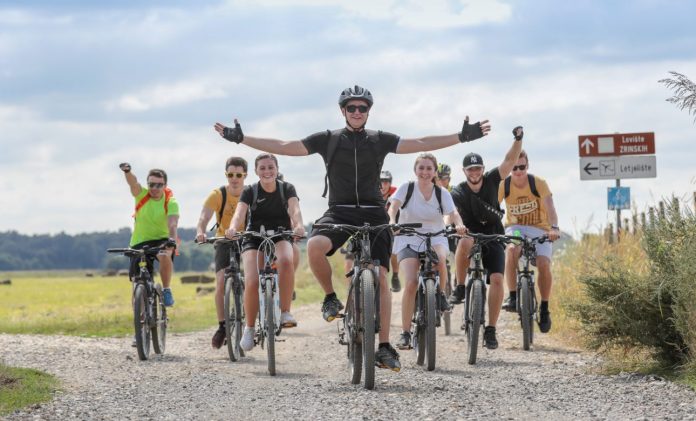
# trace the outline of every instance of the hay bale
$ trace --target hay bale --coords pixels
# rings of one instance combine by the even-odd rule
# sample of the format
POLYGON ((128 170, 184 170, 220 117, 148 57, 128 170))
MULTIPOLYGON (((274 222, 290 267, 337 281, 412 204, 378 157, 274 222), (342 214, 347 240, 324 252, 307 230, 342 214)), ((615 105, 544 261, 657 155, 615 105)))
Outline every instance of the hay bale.
POLYGON ((196 294, 200 296, 207 295, 211 294, 215 292, 215 287, 208 287, 198 286, 196 289, 196 294))
POLYGON ((1 281, 0 280, 0 285, 11 285, 11 279, 5 279, 1 281))
POLYGON ((127 269, 120 269, 122 270, 118 270, 117 275, 118 276, 129 276, 129 270, 127 269))
POLYGON ((189 275, 183 276, 181 277, 181 281, 183 284, 194 283, 213 283, 215 280, 215 278, 207 275, 201 274, 197 274, 193 275, 189 275))

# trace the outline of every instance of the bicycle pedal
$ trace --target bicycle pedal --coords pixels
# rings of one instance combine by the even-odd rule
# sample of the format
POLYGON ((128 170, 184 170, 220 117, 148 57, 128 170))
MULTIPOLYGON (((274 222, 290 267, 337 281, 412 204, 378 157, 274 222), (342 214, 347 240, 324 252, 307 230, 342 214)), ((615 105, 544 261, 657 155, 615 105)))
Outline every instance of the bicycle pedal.
POLYGON ((335 317, 335 319, 342 319, 346 317, 345 314, 346 313, 338 313, 335 317))
POLYGON ((284 342, 287 340, 285 339, 280 339, 276 337, 275 340, 275 342, 284 342))

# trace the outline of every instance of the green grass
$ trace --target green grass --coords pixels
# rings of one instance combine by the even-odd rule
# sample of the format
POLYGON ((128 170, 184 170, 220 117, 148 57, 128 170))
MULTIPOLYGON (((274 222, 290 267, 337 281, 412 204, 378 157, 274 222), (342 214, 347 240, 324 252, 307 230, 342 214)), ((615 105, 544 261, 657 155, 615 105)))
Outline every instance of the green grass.
POLYGON ((0 363, 0 415, 5 415, 26 406, 51 400, 53 394, 58 388, 59 383, 57 379, 50 375, 37 370, 20 368, 13 368, 0 363))
MULTIPOLYGON (((16 334, 59 334, 83 336, 119 336, 132 334, 131 286, 126 277, 85 277, 83 272, 70 271, 66 272, 28 272, 2 273, 3 279, 12 278, 12 285, 0 285, 0 332, 16 334)), ((175 274, 172 286, 176 304, 168 313, 170 320, 170 332, 184 332, 205 329, 217 325, 213 293, 200 295, 195 292, 198 286, 214 286, 214 284, 181 284, 179 274, 175 274)), ((297 299, 292 306, 322 301, 324 294, 303 260, 296 274, 297 299)), ((334 256, 331 260, 335 268, 342 266, 342 257, 334 256)), ((334 281, 339 294, 344 294, 343 281, 334 281)))

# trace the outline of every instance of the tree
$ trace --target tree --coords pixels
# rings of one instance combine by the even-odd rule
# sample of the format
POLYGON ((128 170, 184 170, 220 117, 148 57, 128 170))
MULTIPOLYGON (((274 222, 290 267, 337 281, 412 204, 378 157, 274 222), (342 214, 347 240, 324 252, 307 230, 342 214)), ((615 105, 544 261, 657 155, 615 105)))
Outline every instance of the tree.
POLYGON ((673 79, 668 78, 657 81, 664 84, 675 92, 674 96, 667 99, 667 101, 675 104, 682 110, 686 109, 689 113, 695 115, 694 120, 696 123, 696 84, 684 75, 674 71, 669 72, 673 77, 673 79))

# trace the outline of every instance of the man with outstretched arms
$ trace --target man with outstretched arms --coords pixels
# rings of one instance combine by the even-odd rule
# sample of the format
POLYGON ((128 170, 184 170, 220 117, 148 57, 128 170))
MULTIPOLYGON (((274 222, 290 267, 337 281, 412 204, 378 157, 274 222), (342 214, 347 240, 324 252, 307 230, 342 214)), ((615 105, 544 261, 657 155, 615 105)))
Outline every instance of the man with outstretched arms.
MULTIPOLYGON (((346 122, 345 128, 339 130, 318 132, 303 139, 290 141, 244 136, 237 120, 232 128, 216 123, 215 128, 221 136, 232 142, 244 144, 253 148, 277 154, 301 156, 317 153, 323 157, 327 171, 324 197, 328 186, 329 194, 329 208, 316 223, 329 223, 361 225, 366 222, 372 225, 389 223, 380 189, 380 172, 384 158, 389 153, 404 154, 439 149, 480 138, 488 133, 490 128, 486 121, 469 125, 467 116, 461 132, 448 135, 406 139, 387 132, 367 130, 365 126, 373 103, 373 96, 368 90, 356 85, 342 91, 339 96, 338 104, 346 122)), ((326 294, 322 308, 323 318, 332 322, 344 307, 335 294, 332 282, 332 269, 327 257, 333 254, 347 239, 349 235, 313 229, 307 247, 310 268, 326 294)), ((395 371, 400 371, 399 355, 389 342, 389 330, 391 315, 391 293, 386 277, 389 267, 392 237, 389 233, 384 232, 373 240, 372 257, 380 262, 379 274, 380 318, 379 347, 375 356, 377 366, 395 371)))
MULTIPOLYGON (((165 306, 172 306, 174 301, 170 286, 173 269, 173 252, 176 246, 178 221, 179 217, 179 206, 167 184, 167 175, 165 171, 160 169, 150 169, 147 178, 147 188, 140 185, 136 177, 131 171, 131 165, 123 162, 119 167, 123 172, 131 193, 135 200, 134 227, 130 242, 130 248, 138 248, 158 246, 165 244, 170 245, 156 256, 159 263, 159 269, 163 287, 163 302, 165 306)), ((131 278, 137 274, 138 268, 138 259, 132 257, 130 271, 131 278)))
MULTIPOLYGON (((466 180, 453 188, 452 193, 455 204, 464 223, 471 233, 490 234, 505 234, 501 220, 502 214, 498 200, 498 187, 502 179, 508 175, 517 160, 522 147, 523 127, 516 127, 513 131, 514 140, 503 161, 499 166, 485 172, 484 162, 481 156, 475 153, 468 153, 463 160, 463 170, 466 180)), ((497 348, 496 327, 504 295, 503 278, 505 266, 504 247, 498 243, 490 242, 483 249, 483 264, 489 275, 490 286, 488 299, 489 309, 489 320, 484 332, 484 346, 491 350, 497 348)), ((458 242, 455 255, 457 285, 450 298, 450 304, 460 304, 464 298, 466 290, 465 286, 470 252, 473 245, 473 239, 465 237, 458 242)))
MULTIPOLYGON (((552 247, 551 243, 560 237, 558 219, 550 190, 544 179, 528 173, 529 165, 528 157, 526 151, 521 151, 510 175, 499 184, 498 198, 501 203, 505 201, 506 213, 505 228, 506 234, 533 238, 544 235, 548 235, 550 241, 535 245, 537 254, 536 263, 539 273, 538 277, 541 300, 539 318, 539 328, 542 333, 547 333, 551 327, 551 320, 548 304, 552 287, 552 278, 551 267, 552 247)), ((516 311, 516 270, 522 247, 510 244, 505 251, 505 279, 510 294, 501 308, 512 312, 516 311)))
MULTIPOLYGON (((213 190, 207 198, 202 208, 197 226, 197 233, 196 240, 203 243, 206 239, 206 232, 208 224, 212 217, 216 214, 216 229, 215 236, 224 236, 226 231, 229 227, 243 189, 248 167, 247 161, 240 157, 230 157, 225 163, 225 173, 227 184, 213 190)), ((223 344, 226 336, 225 329, 224 298, 225 285, 224 272, 230 263, 230 246, 221 246, 215 245, 215 267, 216 281, 215 302, 217 317, 219 325, 211 340, 212 347, 219 349, 223 344)), ((238 229, 244 229, 242 224, 238 229)))

